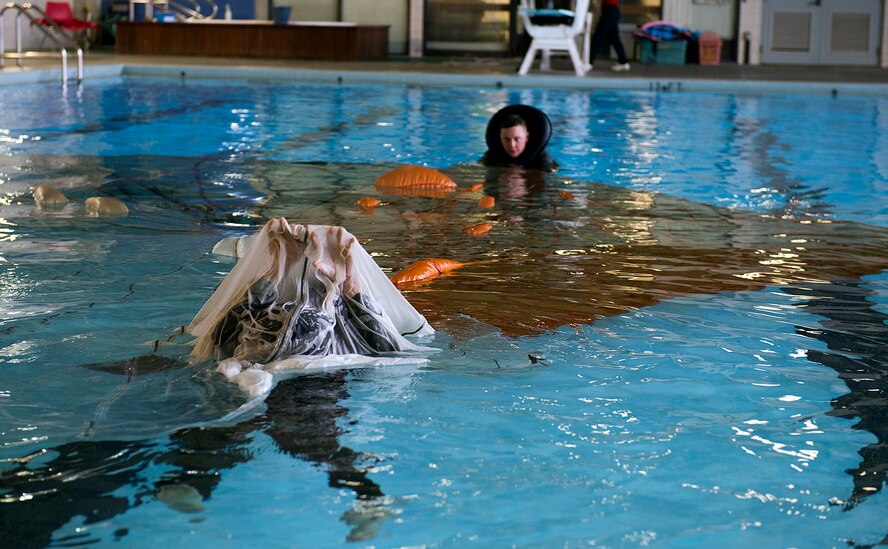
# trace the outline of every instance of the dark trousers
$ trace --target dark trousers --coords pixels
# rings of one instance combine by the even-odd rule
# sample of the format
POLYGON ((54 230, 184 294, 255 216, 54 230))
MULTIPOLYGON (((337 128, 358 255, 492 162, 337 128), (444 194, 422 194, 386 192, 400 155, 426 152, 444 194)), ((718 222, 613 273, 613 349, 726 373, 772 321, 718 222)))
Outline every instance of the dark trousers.
POLYGON ((619 63, 624 64, 628 62, 628 58, 619 36, 619 23, 621 14, 618 6, 610 5, 603 5, 599 19, 594 32, 591 46, 590 63, 594 62, 597 52, 601 49, 602 45, 606 44, 613 47, 616 51, 619 63))

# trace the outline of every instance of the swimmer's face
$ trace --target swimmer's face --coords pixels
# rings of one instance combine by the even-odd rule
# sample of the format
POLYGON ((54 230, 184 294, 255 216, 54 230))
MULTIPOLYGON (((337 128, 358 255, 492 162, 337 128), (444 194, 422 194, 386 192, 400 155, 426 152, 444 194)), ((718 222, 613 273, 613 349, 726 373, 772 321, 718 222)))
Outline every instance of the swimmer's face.
POLYGON ((500 134, 501 142, 504 149, 509 156, 513 158, 517 157, 523 153, 527 144, 529 135, 526 127, 520 124, 515 126, 501 129, 500 134))

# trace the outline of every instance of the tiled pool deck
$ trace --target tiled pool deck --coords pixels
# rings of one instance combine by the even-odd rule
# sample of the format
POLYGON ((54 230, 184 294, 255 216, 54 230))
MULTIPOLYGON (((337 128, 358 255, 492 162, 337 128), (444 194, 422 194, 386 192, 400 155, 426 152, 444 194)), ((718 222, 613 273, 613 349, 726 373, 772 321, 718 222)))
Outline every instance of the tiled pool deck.
MULTIPOLYGON (((566 60, 558 59, 552 62, 556 70, 545 72, 533 70, 525 78, 516 74, 521 58, 461 57, 428 57, 421 59, 398 57, 362 62, 331 62, 292 60, 271 60, 166 56, 118 55, 110 52, 94 51, 86 54, 84 62, 85 79, 122 74, 175 74, 184 72, 190 76, 235 76, 305 80, 392 82, 415 84, 598 89, 641 89, 671 91, 787 91, 838 92, 888 94, 888 69, 872 67, 775 66, 752 66, 727 63, 716 65, 649 65, 633 64, 629 73, 615 73, 609 70, 611 61, 604 61, 584 77, 575 76, 566 60)), ((27 82, 60 80, 60 61, 56 59, 26 59, 22 67, 16 66, 15 60, 7 59, 5 68, 0 71, 0 85, 27 82)), ((75 79, 76 60, 69 54, 69 79, 75 79)))

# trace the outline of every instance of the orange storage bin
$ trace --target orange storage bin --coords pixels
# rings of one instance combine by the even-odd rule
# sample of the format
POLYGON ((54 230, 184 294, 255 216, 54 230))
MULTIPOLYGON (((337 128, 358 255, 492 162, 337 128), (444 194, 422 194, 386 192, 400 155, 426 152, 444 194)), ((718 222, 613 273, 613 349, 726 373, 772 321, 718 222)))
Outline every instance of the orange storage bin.
POLYGON ((698 40, 699 48, 699 64, 714 65, 720 64, 722 41, 716 33, 709 31, 701 34, 698 40))

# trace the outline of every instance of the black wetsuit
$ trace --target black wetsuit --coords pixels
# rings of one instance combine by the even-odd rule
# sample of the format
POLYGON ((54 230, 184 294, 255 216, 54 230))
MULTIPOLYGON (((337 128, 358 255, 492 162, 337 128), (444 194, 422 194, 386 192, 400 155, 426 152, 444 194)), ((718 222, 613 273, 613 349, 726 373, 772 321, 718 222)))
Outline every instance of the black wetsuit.
POLYGON ((488 150, 482 157, 480 161, 483 165, 503 167, 516 166, 528 169, 536 169, 548 172, 555 172, 559 167, 557 163, 546 150, 541 151, 533 156, 525 158, 523 154, 516 158, 510 157, 503 151, 497 154, 497 151, 488 150))

